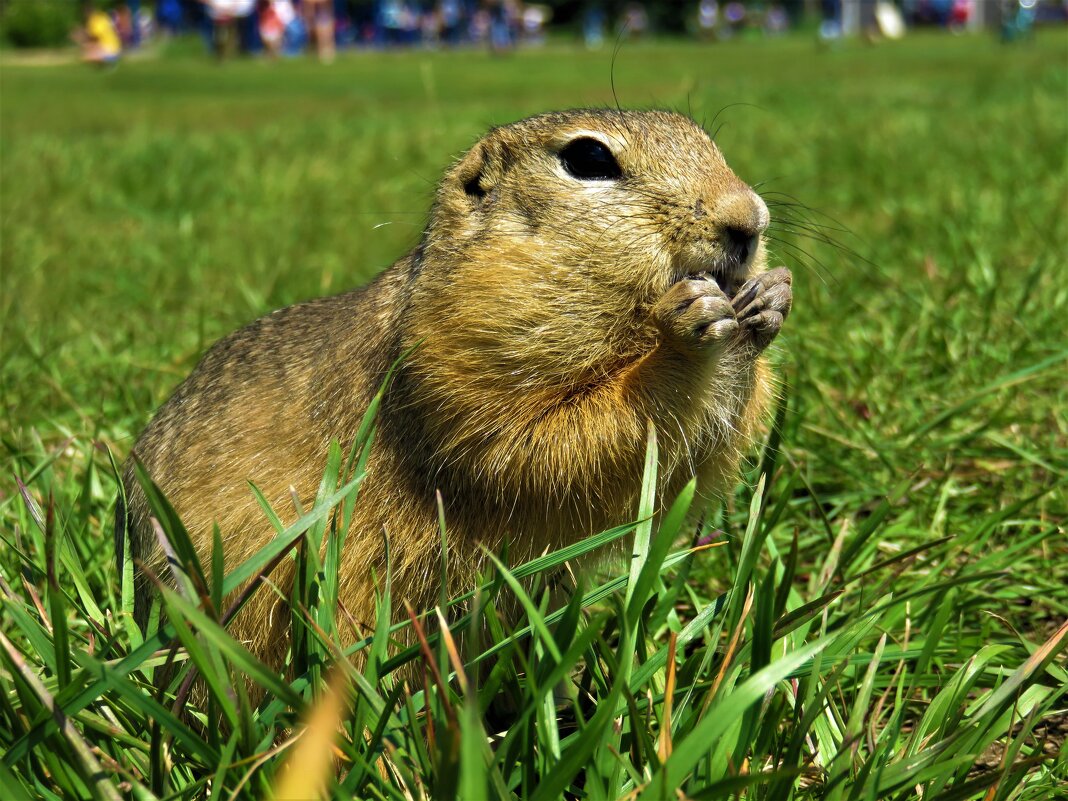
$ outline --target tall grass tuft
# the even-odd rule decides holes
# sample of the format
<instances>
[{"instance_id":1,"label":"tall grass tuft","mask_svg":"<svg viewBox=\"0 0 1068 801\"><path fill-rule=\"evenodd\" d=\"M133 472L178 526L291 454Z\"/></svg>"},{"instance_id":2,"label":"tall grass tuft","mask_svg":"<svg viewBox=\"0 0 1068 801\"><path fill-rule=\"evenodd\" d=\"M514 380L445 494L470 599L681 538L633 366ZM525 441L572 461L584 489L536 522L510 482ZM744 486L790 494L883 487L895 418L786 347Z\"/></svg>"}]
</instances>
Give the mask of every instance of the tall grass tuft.
<instances>
[{"instance_id":1,"label":"tall grass tuft","mask_svg":"<svg viewBox=\"0 0 1068 801\"><path fill-rule=\"evenodd\" d=\"M1050 758L1031 734L1036 724L1065 703L1066 674L1056 658L1068 642L1068 624L1043 641L990 642L961 658L962 591L1003 575L1005 564L961 563L958 544L946 536L878 561L867 546L885 523L896 496L889 496L854 529L844 526L805 582L798 576L798 536L779 522L797 476L777 465L781 425L773 429L744 511L729 517L743 525L736 537L707 544L709 526L693 531L693 482L677 498L657 499L657 437L650 431L640 507L634 522L517 566L491 553L492 570L471 592L429 611L399 608L388 571L382 579L374 635L349 645L336 620L339 554L362 480L373 431L373 407L345 459L336 443L329 452L317 501L287 528L264 501L278 534L249 560L224 572L218 534L214 553L202 563L176 515L146 475L142 475L172 575L158 578L160 604L144 637L130 624L129 594L84 569L75 545L78 529L90 521L21 485L22 523L14 534L21 571L2 577L4 633L0 635L0 775L14 798L235 798L522 799L903 798L1046 798L1064 774L1064 757ZM264 665L227 631L227 623L253 592L288 591L270 583L271 569L285 559L295 562L289 656L282 672ZM720 547L732 553L730 585L716 597L703 597L687 579L696 564ZM624 537L631 540L630 563L565 579L568 565ZM1000 524L997 517L977 523L975 536ZM980 758L994 747L1001 757L986 768Z\"/></svg>"}]
</instances>

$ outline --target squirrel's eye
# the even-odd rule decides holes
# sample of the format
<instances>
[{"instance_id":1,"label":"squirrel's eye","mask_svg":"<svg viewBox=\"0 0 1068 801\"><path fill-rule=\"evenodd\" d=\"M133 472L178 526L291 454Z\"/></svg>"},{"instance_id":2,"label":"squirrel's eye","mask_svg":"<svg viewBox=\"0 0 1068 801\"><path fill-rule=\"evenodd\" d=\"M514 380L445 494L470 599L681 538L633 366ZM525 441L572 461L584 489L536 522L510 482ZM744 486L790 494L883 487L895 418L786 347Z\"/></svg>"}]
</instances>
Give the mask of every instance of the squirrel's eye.
<instances>
[{"instance_id":1,"label":"squirrel's eye","mask_svg":"<svg viewBox=\"0 0 1068 801\"><path fill-rule=\"evenodd\" d=\"M584 180L612 180L622 177L622 170L609 148L597 139L587 137L574 140L564 147L559 154L560 161L569 174L576 178Z\"/></svg>"}]
</instances>

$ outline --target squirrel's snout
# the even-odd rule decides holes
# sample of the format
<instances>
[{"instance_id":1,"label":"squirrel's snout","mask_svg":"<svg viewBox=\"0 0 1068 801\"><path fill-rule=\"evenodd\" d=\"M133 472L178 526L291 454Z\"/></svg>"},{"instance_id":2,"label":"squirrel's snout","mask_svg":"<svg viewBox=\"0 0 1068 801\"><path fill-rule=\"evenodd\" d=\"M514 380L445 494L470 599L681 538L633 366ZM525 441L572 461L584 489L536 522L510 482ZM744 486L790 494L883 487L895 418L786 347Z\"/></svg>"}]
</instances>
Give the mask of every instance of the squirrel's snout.
<instances>
[{"instance_id":1,"label":"squirrel's snout","mask_svg":"<svg viewBox=\"0 0 1068 801\"><path fill-rule=\"evenodd\" d=\"M756 249L759 242L759 237L768 226L769 214L766 204L754 191L747 189L733 193L724 198L716 205L715 222L723 249L740 263L744 263Z\"/></svg>"}]
</instances>

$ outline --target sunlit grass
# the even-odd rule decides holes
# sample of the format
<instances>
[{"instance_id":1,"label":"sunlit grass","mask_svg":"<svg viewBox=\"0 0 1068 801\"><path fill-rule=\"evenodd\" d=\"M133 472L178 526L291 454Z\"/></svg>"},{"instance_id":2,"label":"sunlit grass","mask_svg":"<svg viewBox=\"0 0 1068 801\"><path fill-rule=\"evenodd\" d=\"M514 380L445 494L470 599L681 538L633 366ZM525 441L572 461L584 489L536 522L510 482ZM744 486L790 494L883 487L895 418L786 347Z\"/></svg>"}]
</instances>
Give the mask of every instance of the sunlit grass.
<instances>
[{"instance_id":1,"label":"sunlit grass","mask_svg":"<svg viewBox=\"0 0 1068 801\"><path fill-rule=\"evenodd\" d=\"M830 798L1047 799L1068 776L1064 731L1068 429L1065 149L1068 41L1055 31L1018 50L983 39L916 38L897 45L818 53L810 41L624 48L614 76L621 103L687 108L710 125L729 160L772 204L776 256L795 269L796 303L776 356L785 381L777 428L731 499L706 513L700 533L681 526L687 497L655 500L666 514L654 528L643 508L603 538L636 544L634 561L587 575L569 592L543 592L592 542L486 577L486 586L444 613L454 635L441 638L435 615L420 622L427 640L392 627L412 625L399 597L380 605L377 636L342 659L330 601L337 580L329 550L358 486L360 441L324 455L324 498L268 552L243 567L205 560L165 596L172 623L144 639L130 621L131 588L115 566L110 525L116 490L108 449L120 460L149 416L215 337L277 306L361 283L417 241L436 175L488 125L552 107L611 103L608 53L531 52L496 61L481 53L352 55L327 70L314 63L214 65L188 55L128 64L107 75L73 68L0 68L1 431L7 479L0 483L0 785L28 798L261 796L284 781L284 763L307 716L338 736L328 775L307 774L343 798L677 798ZM302 566L289 674L271 674L222 627L239 579L257 574L287 544ZM181 554L182 528L161 503L157 514ZM195 706L174 703L198 674ZM329 680L344 700L317 700ZM702 534L718 547L693 549Z\"/></svg>"}]
</instances>

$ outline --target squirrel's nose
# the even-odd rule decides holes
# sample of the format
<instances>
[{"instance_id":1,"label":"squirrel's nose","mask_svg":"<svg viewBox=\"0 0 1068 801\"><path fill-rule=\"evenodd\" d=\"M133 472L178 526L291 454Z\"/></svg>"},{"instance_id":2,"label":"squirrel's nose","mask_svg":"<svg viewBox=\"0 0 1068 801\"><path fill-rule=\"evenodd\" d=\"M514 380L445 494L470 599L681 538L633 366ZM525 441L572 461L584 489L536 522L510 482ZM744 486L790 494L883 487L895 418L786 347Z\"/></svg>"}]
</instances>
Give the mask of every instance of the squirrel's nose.
<instances>
[{"instance_id":1,"label":"squirrel's nose","mask_svg":"<svg viewBox=\"0 0 1068 801\"><path fill-rule=\"evenodd\" d=\"M725 197L717 204L715 218L722 245L729 255L744 263L756 249L760 235L767 227L769 220L769 212L763 200L752 190L746 189Z\"/></svg>"},{"instance_id":2,"label":"squirrel's nose","mask_svg":"<svg viewBox=\"0 0 1068 801\"><path fill-rule=\"evenodd\" d=\"M739 262L746 262L750 254L757 247L757 236L749 233L749 231L737 228L727 227L725 231L723 246L730 256L734 258Z\"/></svg>"}]
</instances>

